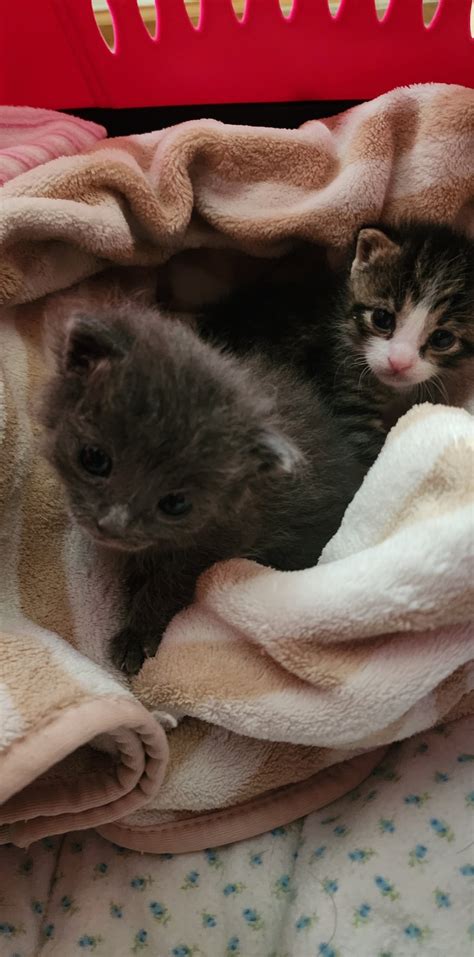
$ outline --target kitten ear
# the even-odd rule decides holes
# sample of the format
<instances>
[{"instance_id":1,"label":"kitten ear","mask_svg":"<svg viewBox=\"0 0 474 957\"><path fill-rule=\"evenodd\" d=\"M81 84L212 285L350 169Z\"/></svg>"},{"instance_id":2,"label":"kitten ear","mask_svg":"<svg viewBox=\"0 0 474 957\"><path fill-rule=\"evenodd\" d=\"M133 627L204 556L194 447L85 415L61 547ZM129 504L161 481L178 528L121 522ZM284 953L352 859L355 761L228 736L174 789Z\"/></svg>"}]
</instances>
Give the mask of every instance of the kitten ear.
<instances>
[{"instance_id":1,"label":"kitten ear","mask_svg":"<svg viewBox=\"0 0 474 957\"><path fill-rule=\"evenodd\" d=\"M359 233L357 240L355 256L352 265L352 272L356 269L366 267L379 259L394 255L399 252L400 246L386 235L383 231L373 228L362 228Z\"/></svg>"},{"instance_id":2,"label":"kitten ear","mask_svg":"<svg viewBox=\"0 0 474 957\"><path fill-rule=\"evenodd\" d=\"M87 374L102 361L122 357L127 353L118 329L113 322L105 322L92 315L77 313L70 318L66 335L64 360L67 371L79 374Z\"/></svg>"},{"instance_id":3,"label":"kitten ear","mask_svg":"<svg viewBox=\"0 0 474 957\"><path fill-rule=\"evenodd\" d=\"M281 474L289 474L294 473L305 458L295 444L282 433L273 429L264 429L258 434L254 448L254 451L258 461L258 472Z\"/></svg>"}]
</instances>

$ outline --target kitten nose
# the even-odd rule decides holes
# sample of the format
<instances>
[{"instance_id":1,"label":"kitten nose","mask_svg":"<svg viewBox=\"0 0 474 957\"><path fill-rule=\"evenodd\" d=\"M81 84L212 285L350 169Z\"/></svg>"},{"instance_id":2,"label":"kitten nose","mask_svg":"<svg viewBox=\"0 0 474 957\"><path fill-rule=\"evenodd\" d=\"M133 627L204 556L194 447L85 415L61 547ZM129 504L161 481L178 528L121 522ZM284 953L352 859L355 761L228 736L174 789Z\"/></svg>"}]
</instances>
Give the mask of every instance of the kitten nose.
<instances>
[{"instance_id":1,"label":"kitten nose","mask_svg":"<svg viewBox=\"0 0 474 957\"><path fill-rule=\"evenodd\" d=\"M392 349L392 350L388 357L388 360L391 370L396 373L406 371L412 367L416 359L416 357L411 349L409 349L403 346L399 346Z\"/></svg>"},{"instance_id":2,"label":"kitten nose","mask_svg":"<svg viewBox=\"0 0 474 957\"><path fill-rule=\"evenodd\" d=\"M114 535L118 535L124 530L128 523L129 517L129 511L127 506L113 506L102 516L97 521L97 526L102 531Z\"/></svg>"}]
</instances>

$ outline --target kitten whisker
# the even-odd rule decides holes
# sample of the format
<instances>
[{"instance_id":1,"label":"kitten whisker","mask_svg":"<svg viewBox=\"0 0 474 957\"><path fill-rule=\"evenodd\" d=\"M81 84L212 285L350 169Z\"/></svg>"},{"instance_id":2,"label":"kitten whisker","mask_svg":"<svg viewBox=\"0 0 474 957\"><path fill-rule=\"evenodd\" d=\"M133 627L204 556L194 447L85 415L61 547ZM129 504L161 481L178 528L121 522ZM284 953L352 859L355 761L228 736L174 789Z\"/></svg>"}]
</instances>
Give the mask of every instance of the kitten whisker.
<instances>
[{"instance_id":1,"label":"kitten whisker","mask_svg":"<svg viewBox=\"0 0 474 957\"><path fill-rule=\"evenodd\" d=\"M369 375L371 371L370 367L366 362L365 365L359 377L357 388L360 390L364 377Z\"/></svg>"},{"instance_id":2,"label":"kitten whisker","mask_svg":"<svg viewBox=\"0 0 474 957\"><path fill-rule=\"evenodd\" d=\"M450 405L448 393L446 387L441 378L439 374L435 374L432 379L433 385L435 389L437 389L442 399L446 405Z\"/></svg>"}]
</instances>

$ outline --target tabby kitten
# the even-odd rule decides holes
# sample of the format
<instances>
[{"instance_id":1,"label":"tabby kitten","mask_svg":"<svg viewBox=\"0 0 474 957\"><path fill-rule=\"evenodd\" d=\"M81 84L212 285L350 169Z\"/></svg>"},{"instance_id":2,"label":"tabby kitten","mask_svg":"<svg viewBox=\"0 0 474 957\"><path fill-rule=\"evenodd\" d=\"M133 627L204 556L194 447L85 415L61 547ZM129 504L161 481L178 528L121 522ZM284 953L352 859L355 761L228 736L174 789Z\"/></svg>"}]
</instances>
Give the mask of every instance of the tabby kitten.
<instances>
[{"instance_id":1,"label":"tabby kitten","mask_svg":"<svg viewBox=\"0 0 474 957\"><path fill-rule=\"evenodd\" d=\"M348 376L349 384L354 384L354 370L359 372L358 387L354 396L354 411L363 410L373 392L375 403L387 425L418 401L426 401L462 405L469 404L474 387L474 242L450 227L410 223L395 229L382 227L364 228L358 234L355 250L342 293L336 303L333 348L334 361L342 363L342 388L347 380L344 366L351 366ZM334 394L334 408L342 403Z\"/></svg>"},{"instance_id":2,"label":"tabby kitten","mask_svg":"<svg viewBox=\"0 0 474 957\"><path fill-rule=\"evenodd\" d=\"M58 324L57 367L45 393L42 417L46 432L45 451L64 484L74 518L98 544L124 554L128 604L126 625L113 642L113 660L130 674L138 670L145 654L153 654L170 619L191 601L198 575L216 561L243 556L283 570L314 566L326 542L337 530L347 505L362 481L362 473L332 417L320 400L313 384L293 369L272 365L260 358L237 359L202 341L191 326L134 302L108 309L78 308L63 325Z\"/></svg>"},{"instance_id":3,"label":"tabby kitten","mask_svg":"<svg viewBox=\"0 0 474 957\"><path fill-rule=\"evenodd\" d=\"M203 311L199 321L203 335L242 354L258 349L270 355L274 361L289 361L316 380L321 391L348 432L350 441L366 466L373 463L393 422L416 402L429 401L467 406L474 393L474 242L450 227L408 222L393 228L374 226L360 230L344 264L332 274L309 269L305 278L296 285L265 282L248 287Z\"/></svg>"}]
</instances>

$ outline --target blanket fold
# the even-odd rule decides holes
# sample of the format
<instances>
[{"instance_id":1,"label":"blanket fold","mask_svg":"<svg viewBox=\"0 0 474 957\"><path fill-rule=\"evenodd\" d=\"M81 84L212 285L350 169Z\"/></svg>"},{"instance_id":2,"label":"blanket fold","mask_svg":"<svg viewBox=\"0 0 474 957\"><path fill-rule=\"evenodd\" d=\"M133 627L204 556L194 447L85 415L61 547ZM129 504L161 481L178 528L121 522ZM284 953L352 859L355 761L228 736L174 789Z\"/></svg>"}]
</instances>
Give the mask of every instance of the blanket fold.
<instances>
[{"instance_id":1,"label":"blanket fold","mask_svg":"<svg viewBox=\"0 0 474 957\"><path fill-rule=\"evenodd\" d=\"M388 757L374 770L390 743L473 711L474 438L472 417L462 409L426 405L415 408L397 424L316 568L296 573L277 572L243 560L210 568L197 584L195 602L172 621L155 658L147 661L130 690L112 670L107 645L123 616L120 576L113 555L100 551L70 520L59 483L38 452L34 405L48 366L42 297L115 265L155 267L177 252L238 250L261 258L279 255L300 239L340 250L363 221L412 215L458 223L474 233L474 91L436 85L397 90L334 119L308 123L300 131L256 130L203 121L152 134L99 144L83 156L62 158L16 178L0 190L0 396L0 839L25 844L37 836L95 824L112 840L147 851L181 851L233 840L286 822L354 787L369 773L390 774ZM167 712L182 719L168 735L169 750L160 724Z\"/></svg>"}]
</instances>

